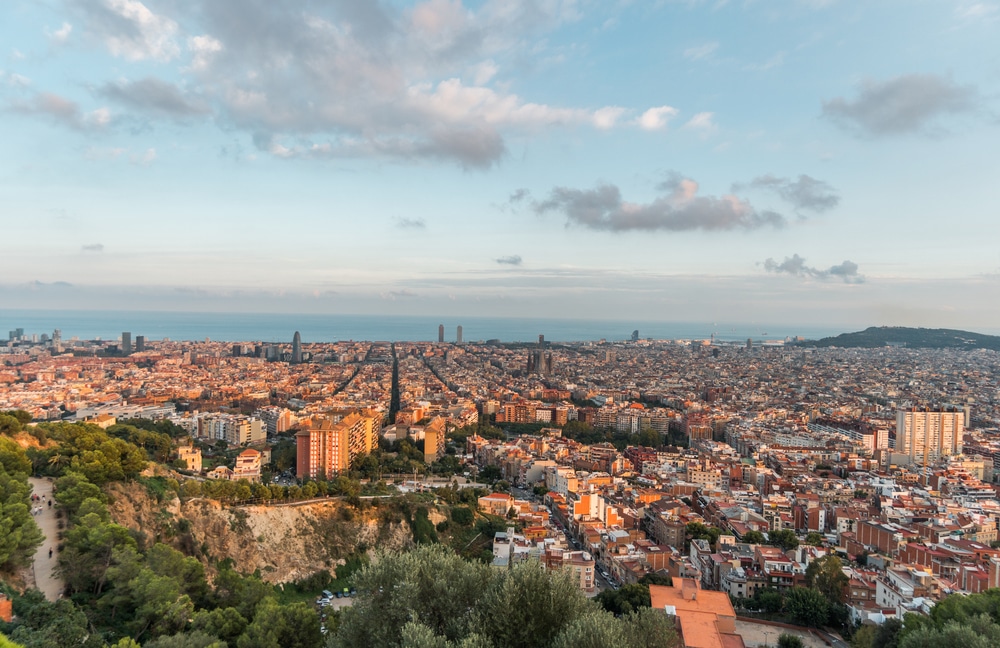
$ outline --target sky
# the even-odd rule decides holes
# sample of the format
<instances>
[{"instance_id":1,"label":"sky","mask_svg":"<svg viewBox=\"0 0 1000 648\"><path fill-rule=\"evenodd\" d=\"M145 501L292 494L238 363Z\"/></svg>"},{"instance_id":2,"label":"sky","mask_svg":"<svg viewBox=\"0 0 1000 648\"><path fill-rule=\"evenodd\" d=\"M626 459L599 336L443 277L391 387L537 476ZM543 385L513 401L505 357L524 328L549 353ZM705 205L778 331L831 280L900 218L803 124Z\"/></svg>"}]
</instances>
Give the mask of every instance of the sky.
<instances>
[{"instance_id":1,"label":"sky","mask_svg":"<svg viewBox=\"0 0 1000 648\"><path fill-rule=\"evenodd\" d=\"M4 0L0 7L0 300L6 307L547 317L656 321L786 322L828 326L911 325L996 330L1000 325L1000 8L998 0L430 0L422 3L393 0Z\"/></svg>"}]
</instances>

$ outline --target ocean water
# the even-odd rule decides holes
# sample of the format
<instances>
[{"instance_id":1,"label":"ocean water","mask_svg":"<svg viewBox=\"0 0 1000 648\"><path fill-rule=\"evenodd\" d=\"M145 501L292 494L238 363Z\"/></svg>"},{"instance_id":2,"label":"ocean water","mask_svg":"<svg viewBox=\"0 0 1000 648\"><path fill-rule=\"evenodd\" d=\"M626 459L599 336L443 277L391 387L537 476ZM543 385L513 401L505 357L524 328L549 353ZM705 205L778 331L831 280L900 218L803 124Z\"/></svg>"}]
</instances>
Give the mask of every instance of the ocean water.
<instances>
[{"instance_id":1,"label":"ocean water","mask_svg":"<svg viewBox=\"0 0 1000 648\"><path fill-rule=\"evenodd\" d=\"M0 340L5 339L8 330L23 328L26 335L51 333L60 328L63 339L117 339L124 330L148 339L190 340L290 342L295 331L300 331L303 342L328 342L345 340L398 341L437 341L439 324L445 325L445 341L455 341L457 325L463 326L463 338L466 342L495 339L505 342L535 342L542 333L547 341L559 342L608 340L617 341L628 339L637 329L641 338L666 339L706 339L713 335L722 341L780 340L791 335L814 339L846 332L838 329L776 324L757 324L714 322L678 322L583 320L528 318L395 316L371 315L333 315L274 313L222 313L131 311L33 310L0 308Z\"/></svg>"}]
</instances>

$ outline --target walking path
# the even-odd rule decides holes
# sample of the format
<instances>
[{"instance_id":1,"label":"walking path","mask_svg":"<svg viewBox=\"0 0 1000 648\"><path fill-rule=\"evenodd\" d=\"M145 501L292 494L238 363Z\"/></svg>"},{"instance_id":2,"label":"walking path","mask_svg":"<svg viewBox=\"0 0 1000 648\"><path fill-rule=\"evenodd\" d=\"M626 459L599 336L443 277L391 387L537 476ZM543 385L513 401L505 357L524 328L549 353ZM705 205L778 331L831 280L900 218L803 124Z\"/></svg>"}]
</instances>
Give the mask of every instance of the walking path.
<instances>
[{"instance_id":1,"label":"walking path","mask_svg":"<svg viewBox=\"0 0 1000 648\"><path fill-rule=\"evenodd\" d=\"M58 531L55 510L55 504L49 505L52 500L52 481L45 479L32 477L28 479L33 487L32 494L38 496L40 500L32 503L32 507L42 507L34 519L46 538L36 552L33 565L33 570L36 586L45 596L49 601L56 601L62 594L64 586L60 578L54 573L57 566L57 559Z\"/></svg>"}]
</instances>

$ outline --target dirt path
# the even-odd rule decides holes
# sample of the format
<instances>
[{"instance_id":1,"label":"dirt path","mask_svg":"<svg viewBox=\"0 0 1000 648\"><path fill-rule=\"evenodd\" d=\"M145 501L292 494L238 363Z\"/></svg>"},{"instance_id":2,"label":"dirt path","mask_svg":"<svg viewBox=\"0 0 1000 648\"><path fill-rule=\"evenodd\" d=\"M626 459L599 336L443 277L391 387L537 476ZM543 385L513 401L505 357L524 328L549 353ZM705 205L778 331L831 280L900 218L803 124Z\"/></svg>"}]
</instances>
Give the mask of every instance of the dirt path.
<instances>
[{"instance_id":1,"label":"dirt path","mask_svg":"<svg viewBox=\"0 0 1000 648\"><path fill-rule=\"evenodd\" d=\"M57 523L54 504L50 507L48 503L52 500L52 482L47 479L31 478L29 480L33 488L32 494L42 499L38 502L31 503L35 507L41 507L40 512L34 518L46 538L35 554L33 568L36 586L45 596L49 601L56 601L61 595L64 587L62 581L55 575L54 571L57 565Z\"/></svg>"}]
</instances>

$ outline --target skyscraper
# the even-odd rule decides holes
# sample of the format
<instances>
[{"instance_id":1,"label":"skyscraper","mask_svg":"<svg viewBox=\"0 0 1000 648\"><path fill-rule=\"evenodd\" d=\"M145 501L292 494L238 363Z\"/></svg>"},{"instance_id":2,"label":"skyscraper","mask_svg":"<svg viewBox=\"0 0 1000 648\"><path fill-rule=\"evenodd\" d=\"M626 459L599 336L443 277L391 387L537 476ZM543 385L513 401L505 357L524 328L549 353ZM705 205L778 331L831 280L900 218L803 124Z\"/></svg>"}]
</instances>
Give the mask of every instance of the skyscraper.
<instances>
[{"instance_id":1,"label":"skyscraper","mask_svg":"<svg viewBox=\"0 0 1000 648\"><path fill-rule=\"evenodd\" d=\"M443 324L440 324L438 328L438 342L442 344L445 340L444 341L445 333L445 328Z\"/></svg>"},{"instance_id":2,"label":"skyscraper","mask_svg":"<svg viewBox=\"0 0 1000 648\"><path fill-rule=\"evenodd\" d=\"M143 335L136 336L135 351L140 353L145 351L145 336Z\"/></svg>"},{"instance_id":3,"label":"skyscraper","mask_svg":"<svg viewBox=\"0 0 1000 648\"><path fill-rule=\"evenodd\" d=\"M910 463L923 463L930 459L961 454L963 450L963 439L965 414L961 411L950 412L944 411L921 411L914 409L909 411L897 410L896 453L908 457Z\"/></svg>"},{"instance_id":4,"label":"skyscraper","mask_svg":"<svg viewBox=\"0 0 1000 648\"><path fill-rule=\"evenodd\" d=\"M458 327L457 325L456 339L456 343L458 344L462 344L463 340L463 332L462 327L460 324Z\"/></svg>"},{"instance_id":5,"label":"skyscraper","mask_svg":"<svg viewBox=\"0 0 1000 648\"><path fill-rule=\"evenodd\" d=\"M540 345L544 345L545 341L544 334L539 334L538 339L538 344Z\"/></svg>"},{"instance_id":6,"label":"skyscraper","mask_svg":"<svg viewBox=\"0 0 1000 648\"><path fill-rule=\"evenodd\" d=\"M297 330L294 334L292 344L292 353L291 362L294 364L302 363L301 340L300 334Z\"/></svg>"},{"instance_id":7,"label":"skyscraper","mask_svg":"<svg viewBox=\"0 0 1000 648\"><path fill-rule=\"evenodd\" d=\"M131 332L122 332L121 339L121 351L122 355L127 356L132 353L132 349Z\"/></svg>"},{"instance_id":8,"label":"skyscraper","mask_svg":"<svg viewBox=\"0 0 1000 648\"><path fill-rule=\"evenodd\" d=\"M52 346L53 350L57 353L62 353L61 334L61 329L55 329L52 336Z\"/></svg>"},{"instance_id":9,"label":"skyscraper","mask_svg":"<svg viewBox=\"0 0 1000 648\"><path fill-rule=\"evenodd\" d=\"M631 340L633 342L637 342L639 338L639 331L637 330L632 331Z\"/></svg>"}]
</instances>

